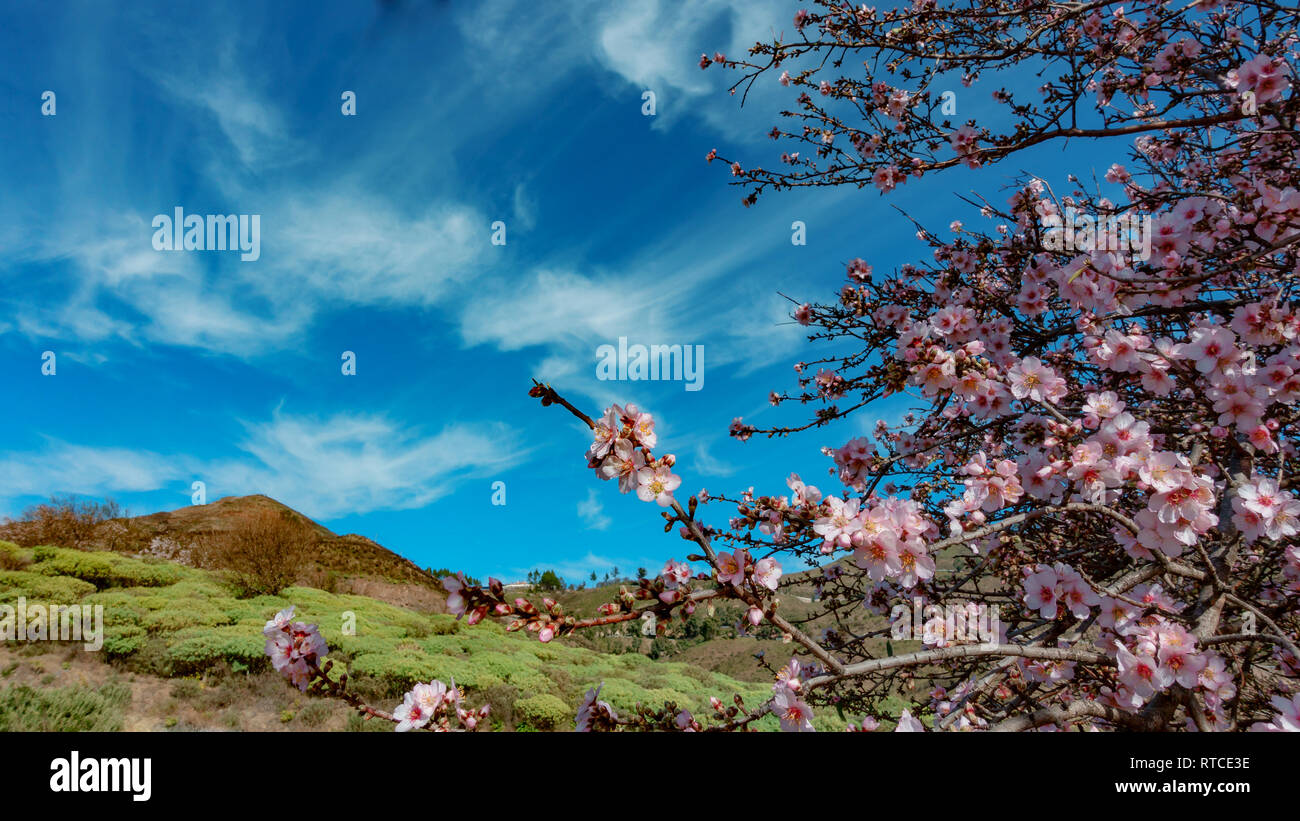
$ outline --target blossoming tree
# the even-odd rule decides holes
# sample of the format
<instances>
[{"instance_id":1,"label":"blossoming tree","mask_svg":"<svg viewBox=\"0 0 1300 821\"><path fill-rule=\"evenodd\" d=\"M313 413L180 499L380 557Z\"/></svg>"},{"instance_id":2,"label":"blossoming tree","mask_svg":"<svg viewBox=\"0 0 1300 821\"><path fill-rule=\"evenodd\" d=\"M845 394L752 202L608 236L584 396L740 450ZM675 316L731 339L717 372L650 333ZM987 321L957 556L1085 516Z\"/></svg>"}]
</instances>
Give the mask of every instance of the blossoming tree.
<instances>
[{"instance_id":1,"label":"blossoming tree","mask_svg":"<svg viewBox=\"0 0 1300 821\"><path fill-rule=\"evenodd\" d=\"M767 193L800 187L848 185L882 192L958 165L976 169L1035 156L1035 146L1070 143L1110 153L1104 181L1020 175L1008 198L968 201L984 228L953 222L945 234L917 226L933 258L886 274L855 257L835 300L792 310L814 344L852 350L797 364L797 389L772 393L771 403L812 406L811 419L795 426L760 428L736 419L730 433L740 439L814 434L886 397L912 403L902 422L846 442L814 441L832 461L834 480L820 489L791 474L786 488L679 499L673 455L659 455L652 416L627 404L590 417L548 385L534 384L531 394L580 418L593 430L586 467L656 506L689 546L685 555L586 619L565 614L553 600L509 599L499 581L483 587L448 578L449 605L471 623L494 616L543 640L655 612L660 629L714 600L740 601L754 624L768 622L788 638L794 652L763 705L715 699L708 717L647 704L622 717L593 690L578 710L578 729L737 730L772 712L786 730L810 729L812 712L828 705L866 731L886 719L902 731L978 729L1300 730L1300 506L1293 474L1300 393L1300 323L1295 302L1300 269L1300 183L1294 10L1275 2L918 1L887 11L823 0L795 15L790 35L755 45L743 59L704 55L699 64L738 72L733 94L770 81L788 87L795 102L770 137L788 145L778 166L749 168L716 152L752 205ZM326 650L310 628L281 616L267 626L269 653L290 678L406 728L474 729L485 714L463 707L455 686L420 685L391 716L360 703L319 663ZM919 650L894 654L883 615L918 600L928 607L995 606L1001 618L997 635L968 642L951 619L929 621ZM818 631L783 616L781 601L795 587L814 591ZM955 122L950 85L982 116ZM884 699L902 694L913 702L901 715L882 715ZM1062 235L1066 213L1089 215L1088 230ZM977 92L984 77L1040 84Z\"/></svg>"}]
</instances>

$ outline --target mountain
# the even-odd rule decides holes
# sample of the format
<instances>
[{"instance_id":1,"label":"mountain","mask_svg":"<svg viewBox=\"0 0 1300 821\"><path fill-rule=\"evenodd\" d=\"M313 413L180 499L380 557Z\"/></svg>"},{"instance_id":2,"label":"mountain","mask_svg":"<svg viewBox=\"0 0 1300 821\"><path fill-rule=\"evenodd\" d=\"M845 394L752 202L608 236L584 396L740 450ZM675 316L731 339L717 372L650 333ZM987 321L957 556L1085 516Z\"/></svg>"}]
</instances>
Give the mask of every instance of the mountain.
<instances>
[{"instance_id":1,"label":"mountain","mask_svg":"<svg viewBox=\"0 0 1300 821\"><path fill-rule=\"evenodd\" d=\"M366 537L355 534L337 534L312 519L265 495L227 497L202 505L193 505L143 516L117 518L94 525L93 535L85 540L85 546L138 555L150 555L191 565L188 546L206 535L232 530L244 516L269 509L284 515L303 530L312 546L310 563L303 570L301 582L333 592L360 594L402 606L433 612L445 612L446 595L439 580L421 567ZM24 544L33 543L33 538L21 530L31 524L12 522L0 527L0 538ZM39 541L58 542L57 538L46 536Z\"/></svg>"}]
</instances>

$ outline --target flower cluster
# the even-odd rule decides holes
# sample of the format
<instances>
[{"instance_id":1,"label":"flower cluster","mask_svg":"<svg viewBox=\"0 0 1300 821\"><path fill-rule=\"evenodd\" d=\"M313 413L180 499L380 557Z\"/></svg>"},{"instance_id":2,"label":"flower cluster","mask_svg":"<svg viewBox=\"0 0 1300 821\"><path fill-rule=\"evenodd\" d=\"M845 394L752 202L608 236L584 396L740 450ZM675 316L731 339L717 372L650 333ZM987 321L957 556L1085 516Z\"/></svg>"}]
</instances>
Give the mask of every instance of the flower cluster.
<instances>
[{"instance_id":1,"label":"flower cluster","mask_svg":"<svg viewBox=\"0 0 1300 821\"><path fill-rule=\"evenodd\" d=\"M265 625L263 633L266 638L265 652L270 658L273 668L301 690L306 691L319 670L319 662L328 652L328 647L316 625L291 621L296 607L291 606L279 612Z\"/></svg>"},{"instance_id":2,"label":"flower cluster","mask_svg":"<svg viewBox=\"0 0 1300 821\"><path fill-rule=\"evenodd\" d=\"M635 492L642 501L656 501L661 506L669 506L674 502L673 493L681 484L681 479L670 471L676 460L670 453L656 460L650 451L657 443L653 417L630 404L623 407L612 405L593 423L593 441L587 452L588 465L603 480L616 479L621 493Z\"/></svg>"},{"instance_id":3,"label":"flower cluster","mask_svg":"<svg viewBox=\"0 0 1300 821\"><path fill-rule=\"evenodd\" d=\"M419 683L404 695L402 703L394 710L393 716L396 721L395 731L401 732L417 729L447 732L454 729L469 731L477 730L489 715L490 707L485 705L474 711L463 706L463 692L455 686L454 678L449 686L436 679L428 683Z\"/></svg>"},{"instance_id":4,"label":"flower cluster","mask_svg":"<svg viewBox=\"0 0 1300 821\"><path fill-rule=\"evenodd\" d=\"M1116 634L1107 640L1113 648L1117 658L1119 686L1110 696L1120 708L1136 711L1157 694L1165 691L1175 683L1189 689L1201 686L1201 674L1209 665L1214 654L1198 651L1196 638L1181 625L1158 613L1130 620L1117 628ZM1221 685L1215 679L1212 684Z\"/></svg>"},{"instance_id":5,"label":"flower cluster","mask_svg":"<svg viewBox=\"0 0 1300 821\"><path fill-rule=\"evenodd\" d=\"M922 514L920 507L911 500L891 496L881 499L874 499L864 505L862 500L830 497L823 501L820 515L813 523L812 531L823 539L821 552L829 555L841 550L852 551L854 564L866 571L869 578L876 582L895 578L906 588L914 587L920 581L931 578L935 569L935 561L928 551L927 540L937 536L937 526Z\"/></svg>"},{"instance_id":6,"label":"flower cluster","mask_svg":"<svg viewBox=\"0 0 1300 821\"><path fill-rule=\"evenodd\" d=\"M1260 537L1278 541L1293 537L1300 533L1300 501L1292 492L1281 489L1275 479L1256 476L1238 486L1231 503L1234 511L1233 522L1248 542L1256 542ZM1289 576L1293 577L1300 561L1300 547L1293 545L1287 551Z\"/></svg>"},{"instance_id":7,"label":"flower cluster","mask_svg":"<svg viewBox=\"0 0 1300 821\"><path fill-rule=\"evenodd\" d=\"M617 725L618 717L613 708L605 701L599 699L599 694L603 684L588 690L577 712L575 729L579 732L606 731L614 729Z\"/></svg>"},{"instance_id":8,"label":"flower cluster","mask_svg":"<svg viewBox=\"0 0 1300 821\"><path fill-rule=\"evenodd\" d=\"M1087 619L1094 607L1101 605L1101 597L1071 566L1059 562L1050 567L1041 566L1031 573L1025 568L1027 575L1024 581L1022 597L1027 609L1037 612L1044 619L1055 620L1062 608L1068 610L1075 619Z\"/></svg>"},{"instance_id":9,"label":"flower cluster","mask_svg":"<svg viewBox=\"0 0 1300 821\"><path fill-rule=\"evenodd\" d=\"M813 712L802 696L803 684L801 680L802 669L798 659L793 659L778 672L777 680L773 687L772 710L779 718L781 727L784 731L808 732L815 731L811 722Z\"/></svg>"}]
</instances>

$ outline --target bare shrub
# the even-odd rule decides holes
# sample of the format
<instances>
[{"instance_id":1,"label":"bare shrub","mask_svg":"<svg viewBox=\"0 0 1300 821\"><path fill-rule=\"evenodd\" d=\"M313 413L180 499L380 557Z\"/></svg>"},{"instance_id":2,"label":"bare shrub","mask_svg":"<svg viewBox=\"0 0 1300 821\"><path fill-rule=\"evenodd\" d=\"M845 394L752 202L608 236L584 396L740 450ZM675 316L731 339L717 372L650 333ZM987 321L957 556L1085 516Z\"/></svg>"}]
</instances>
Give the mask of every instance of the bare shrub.
<instances>
[{"instance_id":1,"label":"bare shrub","mask_svg":"<svg viewBox=\"0 0 1300 821\"><path fill-rule=\"evenodd\" d=\"M135 553L140 551L146 537L139 523L123 511L118 518L103 522L95 529L91 544L95 548L124 553Z\"/></svg>"},{"instance_id":2,"label":"bare shrub","mask_svg":"<svg viewBox=\"0 0 1300 821\"><path fill-rule=\"evenodd\" d=\"M96 546L102 529L107 524L126 515L117 502L111 499L100 501L68 495L51 497L50 501L29 507L16 519L6 520L0 532L7 539L23 546L50 545L86 549Z\"/></svg>"},{"instance_id":3,"label":"bare shrub","mask_svg":"<svg viewBox=\"0 0 1300 821\"><path fill-rule=\"evenodd\" d=\"M297 580L299 570L309 559L315 539L305 527L290 516L273 510L258 510L241 514L230 529L207 534L198 541L198 552L203 566L225 571L236 588L242 595L277 594Z\"/></svg>"}]
</instances>

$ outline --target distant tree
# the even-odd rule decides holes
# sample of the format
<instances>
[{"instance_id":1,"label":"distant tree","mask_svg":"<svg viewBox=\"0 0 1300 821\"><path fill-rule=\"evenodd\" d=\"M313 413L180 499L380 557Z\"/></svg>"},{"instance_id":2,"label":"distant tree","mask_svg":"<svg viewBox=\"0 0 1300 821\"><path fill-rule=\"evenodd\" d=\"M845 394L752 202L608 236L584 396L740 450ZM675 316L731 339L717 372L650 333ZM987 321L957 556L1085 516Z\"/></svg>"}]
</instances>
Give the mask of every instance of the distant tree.
<instances>
[{"instance_id":1,"label":"distant tree","mask_svg":"<svg viewBox=\"0 0 1300 821\"><path fill-rule=\"evenodd\" d=\"M451 576L456 576L457 573L447 568L427 568L425 572L439 579ZM467 583L471 585L480 585L482 581L468 574L463 574Z\"/></svg>"},{"instance_id":2,"label":"distant tree","mask_svg":"<svg viewBox=\"0 0 1300 821\"><path fill-rule=\"evenodd\" d=\"M642 580L646 578L648 573L647 569L643 567L639 567L637 570L637 579Z\"/></svg>"},{"instance_id":3,"label":"distant tree","mask_svg":"<svg viewBox=\"0 0 1300 821\"><path fill-rule=\"evenodd\" d=\"M552 570L547 570L539 574L536 586L542 590L553 591L563 590L566 586L564 580Z\"/></svg>"}]
</instances>

